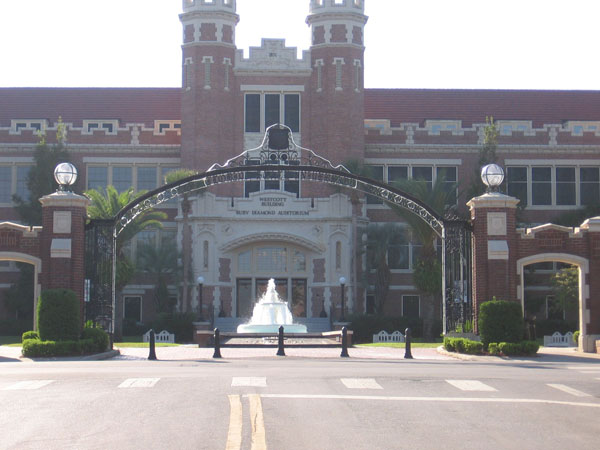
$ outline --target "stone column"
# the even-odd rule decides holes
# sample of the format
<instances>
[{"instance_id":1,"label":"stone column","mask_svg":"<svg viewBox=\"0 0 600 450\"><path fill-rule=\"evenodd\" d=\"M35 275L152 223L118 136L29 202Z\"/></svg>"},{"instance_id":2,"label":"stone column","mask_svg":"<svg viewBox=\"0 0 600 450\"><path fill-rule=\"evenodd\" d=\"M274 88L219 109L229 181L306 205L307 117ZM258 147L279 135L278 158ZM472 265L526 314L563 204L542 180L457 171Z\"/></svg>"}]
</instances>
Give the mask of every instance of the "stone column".
<instances>
[{"instance_id":1,"label":"stone column","mask_svg":"<svg viewBox=\"0 0 600 450\"><path fill-rule=\"evenodd\" d=\"M85 225L88 206L90 202L87 198L70 192L57 192L43 197L39 200L42 205L42 229L40 255L42 260L42 269L41 284L42 290L47 289L65 288L73 290L80 301L80 316L83 322L84 314L84 286L85 270L84 263L85 241Z\"/></svg>"},{"instance_id":2,"label":"stone column","mask_svg":"<svg viewBox=\"0 0 600 450\"><path fill-rule=\"evenodd\" d=\"M472 199L467 203L470 209L473 228L473 304L475 333L479 331L477 323L480 304L495 297L499 300L510 300L517 301L516 276L516 206L520 200L500 193L488 193Z\"/></svg>"}]
</instances>

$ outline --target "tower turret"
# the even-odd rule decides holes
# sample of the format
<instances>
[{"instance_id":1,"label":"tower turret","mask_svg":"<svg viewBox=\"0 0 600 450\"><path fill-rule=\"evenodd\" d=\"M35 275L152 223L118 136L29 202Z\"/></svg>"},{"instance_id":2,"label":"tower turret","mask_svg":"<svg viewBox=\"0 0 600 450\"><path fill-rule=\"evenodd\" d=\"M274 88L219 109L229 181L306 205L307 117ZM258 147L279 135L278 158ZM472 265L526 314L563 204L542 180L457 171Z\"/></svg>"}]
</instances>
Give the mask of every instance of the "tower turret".
<instances>
[{"instance_id":1,"label":"tower turret","mask_svg":"<svg viewBox=\"0 0 600 450\"><path fill-rule=\"evenodd\" d=\"M362 158L364 151L364 28L368 19L364 12L364 0L310 0L310 13L306 20L311 29L311 62L313 71L311 85L312 95L311 110L316 113L311 115L310 134L308 145L322 153L327 153L328 157L337 162L352 158Z\"/></svg>"},{"instance_id":2,"label":"tower turret","mask_svg":"<svg viewBox=\"0 0 600 450\"><path fill-rule=\"evenodd\" d=\"M214 161L221 161L225 155L235 155L233 119L235 114L234 105L234 89L233 64L235 60L235 28L240 19L236 12L236 0L183 0L183 14L179 15L183 28L183 40L182 123L181 154L182 166L189 169L206 170Z\"/></svg>"}]
</instances>

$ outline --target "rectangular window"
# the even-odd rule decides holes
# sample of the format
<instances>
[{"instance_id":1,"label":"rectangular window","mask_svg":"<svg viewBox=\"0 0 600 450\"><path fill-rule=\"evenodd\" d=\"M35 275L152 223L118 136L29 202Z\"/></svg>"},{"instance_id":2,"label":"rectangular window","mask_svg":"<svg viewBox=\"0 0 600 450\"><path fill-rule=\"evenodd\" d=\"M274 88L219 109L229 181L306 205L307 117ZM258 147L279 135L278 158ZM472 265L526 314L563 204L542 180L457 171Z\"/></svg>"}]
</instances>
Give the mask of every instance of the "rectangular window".
<instances>
[{"instance_id":1,"label":"rectangular window","mask_svg":"<svg viewBox=\"0 0 600 450\"><path fill-rule=\"evenodd\" d=\"M427 184L428 190L431 190L433 185L432 167L419 167L417 166L412 168L412 177L414 180L422 182Z\"/></svg>"},{"instance_id":2,"label":"rectangular window","mask_svg":"<svg viewBox=\"0 0 600 450\"><path fill-rule=\"evenodd\" d=\"M28 176L32 166L17 166L16 194L21 198L27 202L30 198L30 193L27 184Z\"/></svg>"},{"instance_id":3,"label":"rectangular window","mask_svg":"<svg viewBox=\"0 0 600 450\"><path fill-rule=\"evenodd\" d=\"M286 94L284 97L284 108L285 112L284 123L290 128L292 132L299 132L300 120L300 98L298 94Z\"/></svg>"},{"instance_id":4,"label":"rectangular window","mask_svg":"<svg viewBox=\"0 0 600 450\"><path fill-rule=\"evenodd\" d=\"M409 245L408 243L402 234L398 234L390 243L388 250L388 265L390 269L409 269Z\"/></svg>"},{"instance_id":5,"label":"rectangular window","mask_svg":"<svg viewBox=\"0 0 600 450\"><path fill-rule=\"evenodd\" d=\"M131 187L133 182L132 177L132 167L112 167L112 184L118 192L123 192L127 190Z\"/></svg>"},{"instance_id":6,"label":"rectangular window","mask_svg":"<svg viewBox=\"0 0 600 450\"><path fill-rule=\"evenodd\" d=\"M265 171L264 174L265 181L264 182L264 190L280 190L280 171ZM266 164L278 164L278 162L267 161Z\"/></svg>"},{"instance_id":7,"label":"rectangular window","mask_svg":"<svg viewBox=\"0 0 600 450\"><path fill-rule=\"evenodd\" d=\"M140 296L124 296L124 319L129 320L133 320L138 323L142 322L142 300Z\"/></svg>"},{"instance_id":8,"label":"rectangular window","mask_svg":"<svg viewBox=\"0 0 600 450\"><path fill-rule=\"evenodd\" d=\"M449 193L449 196L447 205L456 205L457 201L457 171L456 167L437 167L436 172L436 179L441 180L445 188L445 191Z\"/></svg>"},{"instance_id":9,"label":"rectangular window","mask_svg":"<svg viewBox=\"0 0 600 450\"><path fill-rule=\"evenodd\" d=\"M598 204L600 199L599 190L600 185L599 182L599 168L585 168L580 168L580 187L581 205L584 206Z\"/></svg>"},{"instance_id":10,"label":"rectangular window","mask_svg":"<svg viewBox=\"0 0 600 450\"><path fill-rule=\"evenodd\" d=\"M556 205L576 205L576 192L575 171L575 167L556 167Z\"/></svg>"},{"instance_id":11,"label":"rectangular window","mask_svg":"<svg viewBox=\"0 0 600 450\"><path fill-rule=\"evenodd\" d=\"M515 197L519 199L521 203L521 205L525 206L528 204L527 199L527 167L507 167L507 192L509 196Z\"/></svg>"},{"instance_id":12,"label":"rectangular window","mask_svg":"<svg viewBox=\"0 0 600 450\"><path fill-rule=\"evenodd\" d=\"M140 191L144 190L151 191L157 187L157 167L137 167L137 190Z\"/></svg>"},{"instance_id":13,"label":"rectangular window","mask_svg":"<svg viewBox=\"0 0 600 450\"><path fill-rule=\"evenodd\" d=\"M378 181L383 181L383 177L384 171L383 173L384 166L367 166L369 170L369 176ZM367 195L367 204L383 204L382 200L370 195Z\"/></svg>"},{"instance_id":14,"label":"rectangular window","mask_svg":"<svg viewBox=\"0 0 600 450\"><path fill-rule=\"evenodd\" d=\"M280 119L280 94L265 94L265 118L264 127L265 129L274 124L279 123Z\"/></svg>"},{"instance_id":15,"label":"rectangular window","mask_svg":"<svg viewBox=\"0 0 600 450\"><path fill-rule=\"evenodd\" d=\"M260 171L253 171L251 172L245 172L245 190L244 194L247 199L251 193L260 191ZM245 165L260 165L260 160L246 160Z\"/></svg>"},{"instance_id":16,"label":"rectangular window","mask_svg":"<svg viewBox=\"0 0 600 450\"><path fill-rule=\"evenodd\" d=\"M402 295L402 316L412 318L420 318L420 300L419 296L413 295Z\"/></svg>"},{"instance_id":17,"label":"rectangular window","mask_svg":"<svg viewBox=\"0 0 600 450\"><path fill-rule=\"evenodd\" d=\"M392 184L397 181L404 180L408 179L408 166L389 166L387 176L388 174L388 184Z\"/></svg>"},{"instance_id":18,"label":"rectangular window","mask_svg":"<svg viewBox=\"0 0 600 450\"><path fill-rule=\"evenodd\" d=\"M552 190L551 167L532 167L532 205L552 205Z\"/></svg>"},{"instance_id":19,"label":"rectangular window","mask_svg":"<svg viewBox=\"0 0 600 450\"><path fill-rule=\"evenodd\" d=\"M285 171L284 187L285 192L295 193L298 198L299 196L299 184L300 186L299 177L299 172L295 171ZM290 161L288 165L299 165L301 161Z\"/></svg>"},{"instance_id":20,"label":"rectangular window","mask_svg":"<svg viewBox=\"0 0 600 450\"><path fill-rule=\"evenodd\" d=\"M88 167L87 188L90 189L106 189L108 182L108 167L104 166L94 166Z\"/></svg>"},{"instance_id":21,"label":"rectangular window","mask_svg":"<svg viewBox=\"0 0 600 450\"><path fill-rule=\"evenodd\" d=\"M245 132L260 132L260 94L246 94L245 99Z\"/></svg>"},{"instance_id":22,"label":"rectangular window","mask_svg":"<svg viewBox=\"0 0 600 450\"><path fill-rule=\"evenodd\" d=\"M285 247L263 247L256 250L256 265L259 272L281 272L279 273L287 272L287 252Z\"/></svg>"},{"instance_id":23,"label":"rectangular window","mask_svg":"<svg viewBox=\"0 0 600 450\"><path fill-rule=\"evenodd\" d=\"M12 194L12 167L8 166L0 166L0 203L10 203Z\"/></svg>"}]
</instances>

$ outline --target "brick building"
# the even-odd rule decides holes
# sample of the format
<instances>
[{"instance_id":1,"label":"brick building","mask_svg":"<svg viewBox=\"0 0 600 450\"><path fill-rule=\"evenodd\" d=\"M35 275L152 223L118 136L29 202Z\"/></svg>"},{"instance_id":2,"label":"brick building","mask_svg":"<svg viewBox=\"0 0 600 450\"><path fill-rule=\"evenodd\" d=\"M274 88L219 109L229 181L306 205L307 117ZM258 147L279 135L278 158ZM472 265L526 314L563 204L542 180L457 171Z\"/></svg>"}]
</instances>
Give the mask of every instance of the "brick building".
<instances>
[{"instance_id":1,"label":"brick building","mask_svg":"<svg viewBox=\"0 0 600 450\"><path fill-rule=\"evenodd\" d=\"M307 21L313 44L298 59L296 49L286 47L283 39L264 39L260 47L251 48L248 59L236 47L236 0L184 0L182 15L182 89L147 88L0 88L0 221L20 222L10 203L12 194L27 195L25 183L39 131L45 130L50 140L61 116L67 127L68 150L80 174L77 190L113 185L117 188L153 189L164 183L164 175L178 167L201 171L260 145L268 125L282 122L291 128L295 142L338 165L354 158L371 167L376 178L389 182L404 178L419 178L432 185L439 175L457 184L457 211L467 215L465 191L476 173L487 117L493 117L499 129L498 163L506 169L506 193L521 199L520 221L530 225L547 223L562 213L600 202L600 91L541 91L365 89L363 83L366 23L363 0L311 0ZM296 317L317 317L322 309L339 315L340 277L348 279L347 308L359 312L372 310L372 288L363 282L364 259L358 251L367 222L398 221L386 206L366 198L354 199L346 192L278 178L221 186L193 198L191 214L193 277L204 277L203 296L211 314L214 310L235 318L247 317L253 302L270 277L276 278L280 292L290 300ZM396 315L420 316L420 293L412 284L412 268L419 246L406 240L399 243L389 263L392 270L391 297L385 312ZM154 282L141 275L124 289L124 305L118 313L142 323L152 319ZM129 248L133 258L141 243L159 244L182 236L182 213L177 202L164 206L169 218L160 232L144 231ZM5 288L16 268L12 262L1 261ZM168 289L181 305L181 289L174 283ZM548 261L538 270L551 272L559 266Z\"/></svg>"}]
</instances>

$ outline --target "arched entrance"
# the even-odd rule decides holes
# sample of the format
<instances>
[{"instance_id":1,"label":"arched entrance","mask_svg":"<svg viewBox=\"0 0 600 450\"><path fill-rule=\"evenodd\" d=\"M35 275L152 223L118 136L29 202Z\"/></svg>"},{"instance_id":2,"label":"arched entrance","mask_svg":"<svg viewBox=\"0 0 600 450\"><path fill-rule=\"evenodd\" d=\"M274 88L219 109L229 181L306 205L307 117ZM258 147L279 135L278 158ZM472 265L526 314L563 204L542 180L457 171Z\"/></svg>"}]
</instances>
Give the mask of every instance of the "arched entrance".
<instances>
[{"instance_id":1,"label":"arched entrance","mask_svg":"<svg viewBox=\"0 0 600 450\"><path fill-rule=\"evenodd\" d=\"M469 300L470 265L465 262L469 260L470 231L466 223L459 220L448 220L440 216L427 205L408 194L383 182L350 173L343 165L334 166L330 161L317 155L312 151L299 146L294 142L290 129L282 125L273 125L267 130L261 147L246 151L222 165L215 164L206 172L191 176L149 192L122 209L112 221L93 222L88 229L89 243L86 247L92 252L100 246L107 250L101 256L103 263L85 267L93 270L87 275L91 282L90 310L104 300L95 293L111 291L112 305L111 318L115 322L114 299L114 242L123 229L142 212L177 197L204 192L209 188L231 183L242 183L251 188L252 183L264 186L277 180L277 186L283 186L288 195L295 195L296 188L303 183L323 183L350 192L360 192L409 211L423 220L423 225L431 228L442 242L442 301L444 316L444 330L453 327L453 321L463 321L470 308L464 306ZM221 270L219 282L230 282L230 261ZM112 266L113 270L110 288L106 268ZM104 304L99 309L104 317L108 315L108 305ZM231 297L231 288L224 290L218 295ZM298 199L314 203L314 198L302 197ZM292 210L290 214L302 215L300 211ZM112 261L112 265L108 265L108 256Z\"/></svg>"},{"instance_id":2,"label":"arched entrance","mask_svg":"<svg viewBox=\"0 0 600 450\"><path fill-rule=\"evenodd\" d=\"M33 320L32 329L37 329L37 303L41 292L40 277L42 266L42 262L40 258L30 255L18 252L0 251L0 261L14 261L33 265L33 290L34 294L31 300L33 304Z\"/></svg>"},{"instance_id":3,"label":"arched entrance","mask_svg":"<svg viewBox=\"0 0 600 450\"><path fill-rule=\"evenodd\" d=\"M522 258L517 261L517 275L520 280L520 284L518 288L518 296L525 315L525 267L534 264L546 262L559 262L572 265L578 267L579 277L579 297L578 301L579 315L579 329L582 335L587 335L587 329L586 325L590 318L586 316L586 310L584 306L588 300L590 290L587 281L589 273L589 263L588 259L575 255L563 253L542 253Z\"/></svg>"}]
</instances>

